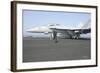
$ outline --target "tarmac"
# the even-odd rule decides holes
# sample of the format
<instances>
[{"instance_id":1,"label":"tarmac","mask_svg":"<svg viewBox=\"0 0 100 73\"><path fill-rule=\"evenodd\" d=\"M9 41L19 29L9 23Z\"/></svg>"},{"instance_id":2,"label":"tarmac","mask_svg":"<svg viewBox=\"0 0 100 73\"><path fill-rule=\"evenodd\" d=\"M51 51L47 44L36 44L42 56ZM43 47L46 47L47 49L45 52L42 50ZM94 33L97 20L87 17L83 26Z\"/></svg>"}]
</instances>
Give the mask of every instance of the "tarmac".
<instances>
[{"instance_id":1,"label":"tarmac","mask_svg":"<svg viewBox=\"0 0 100 73\"><path fill-rule=\"evenodd\" d=\"M72 60L82 60L91 59L91 40L89 39L58 39L58 42L56 43L55 44L54 40L50 40L49 38L37 38L27 37L23 37L23 62L38 62L53 61L57 61Z\"/></svg>"}]
</instances>

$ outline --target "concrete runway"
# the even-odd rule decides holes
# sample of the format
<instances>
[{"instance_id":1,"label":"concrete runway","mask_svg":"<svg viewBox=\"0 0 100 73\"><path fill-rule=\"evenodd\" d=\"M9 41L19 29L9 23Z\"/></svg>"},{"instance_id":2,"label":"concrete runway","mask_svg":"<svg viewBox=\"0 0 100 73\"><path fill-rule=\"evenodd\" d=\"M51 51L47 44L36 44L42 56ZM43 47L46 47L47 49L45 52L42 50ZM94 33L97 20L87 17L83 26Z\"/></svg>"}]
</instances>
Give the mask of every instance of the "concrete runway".
<instances>
[{"instance_id":1,"label":"concrete runway","mask_svg":"<svg viewBox=\"0 0 100 73\"><path fill-rule=\"evenodd\" d=\"M56 43L52 40L51 40L48 38L40 39L42 38L40 38L24 37L23 40L23 62L35 62L50 61L55 61L70 60L81 60L90 59L91 57L90 53L91 54L90 50L91 52L91 44L90 46L91 40L87 39L77 39L79 40L71 39L58 39L58 43Z\"/></svg>"}]
</instances>

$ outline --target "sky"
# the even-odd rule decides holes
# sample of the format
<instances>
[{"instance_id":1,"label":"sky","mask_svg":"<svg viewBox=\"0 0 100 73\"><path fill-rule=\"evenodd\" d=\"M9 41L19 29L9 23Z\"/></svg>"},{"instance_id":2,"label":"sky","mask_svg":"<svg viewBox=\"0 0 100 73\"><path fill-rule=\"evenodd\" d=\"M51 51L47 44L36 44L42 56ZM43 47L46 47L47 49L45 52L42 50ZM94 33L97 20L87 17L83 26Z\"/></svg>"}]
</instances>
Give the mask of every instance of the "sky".
<instances>
[{"instance_id":1,"label":"sky","mask_svg":"<svg viewBox=\"0 0 100 73\"><path fill-rule=\"evenodd\" d=\"M91 14L90 13L76 12L66 12L62 11L64 12L58 11L47 11L33 10L23 10L22 16L23 14L22 18L23 16L22 20L23 18L23 36L28 36L35 35L39 36L37 35L39 34L26 32L26 30L31 28L43 26L47 26L51 24L58 24L66 26L76 27L79 26L80 22L84 22L83 23L87 22L87 19L88 21L91 17ZM41 34L42 36L44 35L42 34Z\"/></svg>"}]
</instances>

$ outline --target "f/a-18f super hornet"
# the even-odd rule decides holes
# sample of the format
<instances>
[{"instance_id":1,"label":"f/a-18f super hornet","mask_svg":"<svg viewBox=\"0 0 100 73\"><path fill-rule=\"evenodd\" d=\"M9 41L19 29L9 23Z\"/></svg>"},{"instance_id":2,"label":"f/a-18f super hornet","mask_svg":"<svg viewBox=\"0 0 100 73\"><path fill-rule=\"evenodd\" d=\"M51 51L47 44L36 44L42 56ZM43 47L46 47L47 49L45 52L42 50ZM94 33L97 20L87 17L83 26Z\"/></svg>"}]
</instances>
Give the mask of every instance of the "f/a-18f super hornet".
<instances>
[{"instance_id":1,"label":"f/a-18f super hornet","mask_svg":"<svg viewBox=\"0 0 100 73\"><path fill-rule=\"evenodd\" d=\"M91 32L91 30L90 23L91 25L90 20L89 20L84 24L85 23L80 23L79 26L75 27L71 27L65 26L58 24L51 24L47 26L43 26L31 28L27 30L27 32L34 33L39 33L50 34L50 39L54 39L54 40L58 38L56 37L60 37L59 36L63 38L77 39L79 39L81 34L86 34Z\"/></svg>"}]
</instances>

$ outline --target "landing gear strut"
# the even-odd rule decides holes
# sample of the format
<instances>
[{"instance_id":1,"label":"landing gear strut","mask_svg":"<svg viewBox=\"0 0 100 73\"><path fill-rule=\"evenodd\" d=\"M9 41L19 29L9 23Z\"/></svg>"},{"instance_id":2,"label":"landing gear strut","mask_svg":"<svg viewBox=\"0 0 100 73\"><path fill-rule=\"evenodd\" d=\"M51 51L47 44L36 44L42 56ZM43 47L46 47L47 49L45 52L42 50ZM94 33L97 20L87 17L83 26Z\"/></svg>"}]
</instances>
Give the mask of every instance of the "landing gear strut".
<instances>
[{"instance_id":1,"label":"landing gear strut","mask_svg":"<svg viewBox=\"0 0 100 73\"><path fill-rule=\"evenodd\" d=\"M78 34L72 37L75 39L79 39L80 35Z\"/></svg>"}]
</instances>

